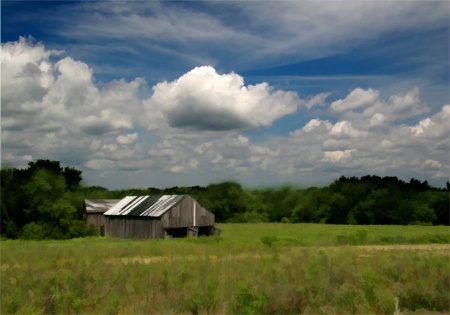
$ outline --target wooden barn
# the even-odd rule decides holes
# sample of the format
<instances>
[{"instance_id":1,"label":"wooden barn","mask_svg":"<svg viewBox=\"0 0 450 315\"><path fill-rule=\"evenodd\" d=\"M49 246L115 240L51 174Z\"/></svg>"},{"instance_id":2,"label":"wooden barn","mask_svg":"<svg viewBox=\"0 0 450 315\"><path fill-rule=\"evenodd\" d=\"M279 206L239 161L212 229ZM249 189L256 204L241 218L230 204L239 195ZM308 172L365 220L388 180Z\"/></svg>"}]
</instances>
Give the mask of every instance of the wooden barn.
<instances>
[{"instance_id":1,"label":"wooden barn","mask_svg":"<svg viewBox=\"0 0 450 315\"><path fill-rule=\"evenodd\" d=\"M164 238L194 236L207 236L220 234L220 230L214 227L215 219L214 214L210 212L199 204L195 199L188 195L164 195L162 196L128 196L121 200L110 209L104 213L105 221L105 236L114 237L143 239Z\"/></svg>"},{"instance_id":2,"label":"wooden barn","mask_svg":"<svg viewBox=\"0 0 450 315\"><path fill-rule=\"evenodd\" d=\"M100 235L104 235L104 213L121 200L119 199L90 199L84 201L83 219L88 227L92 224L100 230Z\"/></svg>"}]
</instances>

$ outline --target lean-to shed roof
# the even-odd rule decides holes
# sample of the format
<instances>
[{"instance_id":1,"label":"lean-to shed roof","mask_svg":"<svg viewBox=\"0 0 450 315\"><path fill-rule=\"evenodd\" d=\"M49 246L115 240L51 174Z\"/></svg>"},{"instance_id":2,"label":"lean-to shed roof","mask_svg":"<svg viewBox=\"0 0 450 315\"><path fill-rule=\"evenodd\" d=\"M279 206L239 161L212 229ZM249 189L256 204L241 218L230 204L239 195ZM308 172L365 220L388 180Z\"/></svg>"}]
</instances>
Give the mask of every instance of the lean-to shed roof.
<instances>
[{"instance_id":1,"label":"lean-to shed roof","mask_svg":"<svg viewBox=\"0 0 450 315\"><path fill-rule=\"evenodd\" d=\"M103 213L110 209L112 207L118 202L121 200L119 199L86 199L85 202L85 208L87 213Z\"/></svg>"},{"instance_id":2,"label":"lean-to shed roof","mask_svg":"<svg viewBox=\"0 0 450 315\"><path fill-rule=\"evenodd\" d=\"M163 195L161 196L127 196L121 200L107 211L103 215L120 216L118 215L132 216L159 217L183 199L186 195Z\"/></svg>"}]
</instances>

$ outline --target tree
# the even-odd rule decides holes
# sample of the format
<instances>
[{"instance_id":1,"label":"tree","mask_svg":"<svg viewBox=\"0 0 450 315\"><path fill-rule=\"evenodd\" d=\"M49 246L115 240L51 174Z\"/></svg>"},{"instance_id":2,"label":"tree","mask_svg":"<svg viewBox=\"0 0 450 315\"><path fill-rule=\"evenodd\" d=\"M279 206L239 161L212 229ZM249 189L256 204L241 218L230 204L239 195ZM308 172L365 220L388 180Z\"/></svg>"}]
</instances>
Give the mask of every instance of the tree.
<instances>
[{"instance_id":1,"label":"tree","mask_svg":"<svg viewBox=\"0 0 450 315\"><path fill-rule=\"evenodd\" d=\"M65 180L66 188L67 189L71 191L75 191L79 187L82 180L82 171L76 169L72 167L66 166L62 172L62 176L63 175Z\"/></svg>"},{"instance_id":2,"label":"tree","mask_svg":"<svg viewBox=\"0 0 450 315\"><path fill-rule=\"evenodd\" d=\"M27 169L2 169L1 176L1 211L2 219L1 226L3 235L10 238L41 239L47 238L56 239L63 239L93 234L86 227L84 222L79 220L81 216L81 207L83 203L83 195L78 191L81 180L81 171L71 167L62 168L59 161L41 160L30 162Z\"/></svg>"},{"instance_id":3,"label":"tree","mask_svg":"<svg viewBox=\"0 0 450 315\"><path fill-rule=\"evenodd\" d=\"M39 226L44 230L43 234L44 238L59 239L68 238L71 222L76 219L77 209L70 203L66 194L66 186L64 177L61 174L57 175L46 169L38 169L33 176L30 182L27 183L24 188L29 201L29 208L24 210L29 220L34 223L32 230L28 229L25 231L40 231ZM41 238L43 232L38 232L37 238Z\"/></svg>"},{"instance_id":4,"label":"tree","mask_svg":"<svg viewBox=\"0 0 450 315\"><path fill-rule=\"evenodd\" d=\"M233 182L224 182L217 184L212 184L206 187L205 191L198 194L199 201L203 206L211 211L215 214L216 221L220 222L224 222L229 219L235 214L245 212L244 199L245 194L240 184Z\"/></svg>"},{"instance_id":5,"label":"tree","mask_svg":"<svg viewBox=\"0 0 450 315\"><path fill-rule=\"evenodd\" d=\"M329 188L318 188L314 187L306 190L299 199L297 204L292 211L292 222L304 222L325 223L329 219L330 213L331 208L328 202L329 198Z\"/></svg>"}]
</instances>

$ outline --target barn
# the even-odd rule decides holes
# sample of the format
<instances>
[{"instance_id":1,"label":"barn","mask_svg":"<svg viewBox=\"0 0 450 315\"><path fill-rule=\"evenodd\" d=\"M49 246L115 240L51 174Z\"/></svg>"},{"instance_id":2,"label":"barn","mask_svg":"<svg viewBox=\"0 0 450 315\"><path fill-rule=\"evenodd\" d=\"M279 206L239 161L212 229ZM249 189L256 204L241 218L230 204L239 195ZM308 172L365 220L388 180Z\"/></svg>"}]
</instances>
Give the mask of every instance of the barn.
<instances>
[{"instance_id":1,"label":"barn","mask_svg":"<svg viewBox=\"0 0 450 315\"><path fill-rule=\"evenodd\" d=\"M160 196L129 196L125 197L104 213L105 223L105 236L114 237L145 239L155 239L192 236L207 236L220 234L220 230L214 226L215 220L214 214L210 212L199 204L195 199L188 195L164 195Z\"/></svg>"},{"instance_id":2,"label":"barn","mask_svg":"<svg viewBox=\"0 0 450 315\"><path fill-rule=\"evenodd\" d=\"M83 218L84 222L85 221L87 226L90 226L92 224L100 230L100 235L104 235L104 213L116 204L121 199L88 199L84 201Z\"/></svg>"}]
</instances>

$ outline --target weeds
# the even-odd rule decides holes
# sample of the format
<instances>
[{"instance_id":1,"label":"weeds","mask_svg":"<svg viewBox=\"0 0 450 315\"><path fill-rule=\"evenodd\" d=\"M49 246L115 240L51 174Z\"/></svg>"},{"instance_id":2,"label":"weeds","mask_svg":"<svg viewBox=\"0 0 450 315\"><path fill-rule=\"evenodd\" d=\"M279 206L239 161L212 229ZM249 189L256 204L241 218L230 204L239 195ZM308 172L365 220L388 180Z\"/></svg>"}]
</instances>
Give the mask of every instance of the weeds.
<instances>
[{"instance_id":1,"label":"weeds","mask_svg":"<svg viewBox=\"0 0 450 315\"><path fill-rule=\"evenodd\" d=\"M251 289L249 285L245 282L241 281L238 285L232 305L232 313L237 314L260 314L265 313L266 307L268 303L267 296L262 292L258 293Z\"/></svg>"},{"instance_id":2,"label":"weeds","mask_svg":"<svg viewBox=\"0 0 450 315\"><path fill-rule=\"evenodd\" d=\"M336 238L335 244L338 245L363 245L367 243L367 239L368 231L364 229L360 229L353 233L346 233L337 235Z\"/></svg>"},{"instance_id":3,"label":"weeds","mask_svg":"<svg viewBox=\"0 0 450 315\"><path fill-rule=\"evenodd\" d=\"M262 243L270 247L271 247L278 241L278 237L277 237L273 235L264 235L266 236L261 236L260 239Z\"/></svg>"},{"instance_id":4,"label":"weeds","mask_svg":"<svg viewBox=\"0 0 450 315\"><path fill-rule=\"evenodd\" d=\"M450 272L448 268L448 247L435 245L434 251L405 250L375 251L356 246L310 246L315 245L334 245L339 240L344 244L369 244L379 242L380 236L396 238L386 241L410 240L415 238L419 241L446 240L439 227L401 227L380 232L371 227L325 226L331 231L324 233L321 226L297 225L299 231L286 233L283 228L296 225L239 225L243 229L254 229L251 237L243 238L247 231L236 230L236 235L230 234L238 225L223 226L223 239L182 239L163 241L142 241L96 238L61 241L3 241L1 245L1 314L25 313L30 314L93 313L185 313L200 314L227 313L231 314L294 313L372 313L395 314L422 311L449 313Z\"/></svg>"},{"instance_id":5,"label":"weeds","mask_svg":"<svg viewBox=\"0 0 450 315\"><path fill-rule=\"evenodd\" d=\"M394 315L400 315L399 300L396 296L394 299L395 303L394 301L395 304L394 305Z\"/></svg>"}]
</instances>

